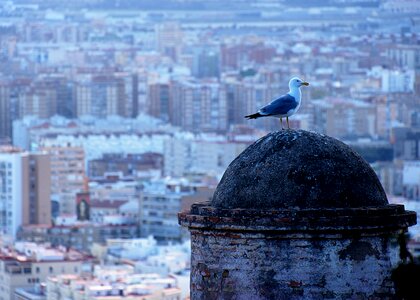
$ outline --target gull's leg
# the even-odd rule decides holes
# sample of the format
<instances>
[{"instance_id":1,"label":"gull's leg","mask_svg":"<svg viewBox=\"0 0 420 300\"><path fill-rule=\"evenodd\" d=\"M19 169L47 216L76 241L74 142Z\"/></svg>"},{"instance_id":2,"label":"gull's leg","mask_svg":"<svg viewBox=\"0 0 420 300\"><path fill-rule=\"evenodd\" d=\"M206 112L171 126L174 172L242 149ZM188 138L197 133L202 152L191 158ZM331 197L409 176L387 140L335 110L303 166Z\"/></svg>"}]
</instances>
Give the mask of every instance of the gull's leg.
<instances>
[{"instance_id":1,"label":"gull's leg","mask_svg":"<svg viewBox=\"0 0 420 300\"><path fill-rule=\"evenodd\" d=\"M289 123L288 116L286 118L288 129L290 129Z\"/></svg>"},{"instance_id":2,"label":"gull's leg","mask_svg":"<svg viewBox=\"0 0 420 300\"><path fill-rule=\"evenodd\" d=\"M279 121L280 119L281 129L283 129L282 117L280 117Z\"/></svg>"}]
</instances>

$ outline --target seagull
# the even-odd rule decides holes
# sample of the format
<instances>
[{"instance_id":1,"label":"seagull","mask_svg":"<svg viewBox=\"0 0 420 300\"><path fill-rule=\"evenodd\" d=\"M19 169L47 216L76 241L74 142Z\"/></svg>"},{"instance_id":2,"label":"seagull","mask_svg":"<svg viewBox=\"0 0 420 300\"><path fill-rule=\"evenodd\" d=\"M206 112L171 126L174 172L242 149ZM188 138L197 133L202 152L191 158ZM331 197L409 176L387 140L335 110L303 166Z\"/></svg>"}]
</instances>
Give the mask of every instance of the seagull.
<instances>
[{"instance_id":1,"label":"seagull","mask_svg":"<svg viewBox=\"0 0 420 300\"><path fill-rule=\"evenodd\" d=\"M288 117L296 113L300 107L301 103L301 93L300 86L307 86L310 84L308 82L304 81L297 77L293 77L289 82L289 92L286 94L274 100L260 109L259 109L257 113L245 116L245 118L250 119L256 119L262 117L276 117L280 119L281 126L283 130L282 118L286 116L287 125L290 130Z\"/></svg>"}]
</instances>

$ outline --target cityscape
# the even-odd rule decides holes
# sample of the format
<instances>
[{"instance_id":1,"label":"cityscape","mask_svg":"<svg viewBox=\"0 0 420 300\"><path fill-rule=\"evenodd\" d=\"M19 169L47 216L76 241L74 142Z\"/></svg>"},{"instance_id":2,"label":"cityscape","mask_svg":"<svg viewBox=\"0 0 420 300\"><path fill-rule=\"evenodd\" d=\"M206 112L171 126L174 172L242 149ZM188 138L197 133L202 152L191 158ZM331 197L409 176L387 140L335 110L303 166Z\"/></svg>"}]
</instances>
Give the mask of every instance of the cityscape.
<instances>
[{"instance_id":1,"label":"cityscape","mask_svg":"<svg viewBox=\"0 0 420 300\"><path fill-rule=\"evenodd\" d=\"M190 233L178 224L178 213L190 208L193 203L209 201L229 164L247 147L271 131L283 130L277 118L250 120L243 118L287 91L289 79L296 75L311 84L302 91L302 105L298 113L289 118L291 128L317 132L343 141L361 155L376 172L389 201L420 213L420 0L320 0L312 1L252 0L169 0L159 1L141 0L0 0L0 300L84 300L121 299L174 300L189 299L191 256ZM420 226L409 229L408 250L416 257L420 256Z\"/></svg>"}]
</instances>

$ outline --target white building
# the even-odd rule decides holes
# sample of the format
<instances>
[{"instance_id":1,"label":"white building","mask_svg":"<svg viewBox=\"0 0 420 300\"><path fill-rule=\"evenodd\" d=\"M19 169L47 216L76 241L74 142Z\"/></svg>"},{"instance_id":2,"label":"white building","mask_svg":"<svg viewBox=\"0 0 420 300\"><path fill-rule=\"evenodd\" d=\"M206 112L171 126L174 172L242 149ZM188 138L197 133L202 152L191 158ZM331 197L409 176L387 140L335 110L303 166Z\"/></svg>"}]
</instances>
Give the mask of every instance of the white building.
<instances>
[{"instance_id":1,"label":"white building","mask_svg":"<svg viewBox=\"0 0 420 300\"><path fill-rule=\"evenodd\" d=\"M162 276L167 276L171 274L181 274L186 271L190 269L190 264L191 250L189 245L190 241L188 240L183 243L179 244L164 246L159 246L155 248L157 251L153 254L148 256L144 259L140 260L136 262L135 267L138 272L145 273L156 273Z\"/></svg>"},{"instance_id":2,"label":"white building","mask_svg":"<svg viewBox=\"0 0 420 300\"><path fill-rule=\"evenodd\" d=\"M157 253L157 241L151 235L146 238L130 239L107 239L107 248L108 258L113 259L120 259L139 260L147 258L149 256Z\"/></svg>"},{"instance_id":3,"label":"white building","mask_svg":"<svg viewBox=\"0 0 420 300\"><path fill-rule=\"evenodd\" d=\"M167 179L153 180L143 183L142 191L139 191L139 217L141 236L146 237L152 234L157 240L178 241L186 237L188 233L178 225L178 212L182 211L190 207L192 203L203 201L208 201L214 192L214 188L198 183L192 183L185 179Z\"/></svg>"},{"instance_id":4,"label":"white building","mask_svg":"<svg viewBox=\"0 0 420 300\"><path fill-rule=\"evenodd\" d=\"M381 71L382 83L381 90L386 93L399 92L413 92L414 90L415 74L414 70L408 70L404 71L400 70L393 70L385 69Z\"/></svg>"},{"instance_id":5,"label":"white building","mask_svg":"<svg viewBox=\"0 0 420 300\"><path fill-rule=\"evenodd\" d=\"M246 147L256 140L256 137L249 136L241 141L229 140L226 137L218 135L201 135L192 137L187 135L182 136L178 135L166 140L164 146L164 173L166 176L181 177L189 173L207 174L221 177L228 166Z\"/></svg>"},{"instance_id":6,"label":"white building","mask_svg":"<svg viewBox=\"0 0 420 300\"><path fill-rule=\"evenodd\" d=\"M73 274L79 274L90 269L90 259L83 254L72 249L68 250L61 248L52 248L49 246L26 242L18 242L11 246L5 247L1 247L0 252L0 299L6 300L25 299L38 299L36 298L29 298L30 294L35 294L22 291L32 288L45 282L48 276L53 276L70 273ZM18 295L14 294L18 291Z\"/></svg>"},{"instance_id":7,"label":"white building","mask_svg":"<svg viewBox=\"0 0 420 300\"><path fill-rule=\"evenodd\" d=\"M182 183L179 182L172 184L163 180L155 181L143 183L143 189L140 193L139 201L139 213L141 236L145 237L151 235L152 235L161 240L180 240L183 236L183 229L178 225L177 212L181 211L183 207L188 205L183 203L183 196L192 194L192 190L187 189L183 190Z\"/></svg>"},{"instance_id":8,"label":"white building","mask_svg":"<svg viewBox=\"0 0 420 300\"><path fill-rule=\"evenodd\" d=\"M420 161L404 161L402 181L403 185L403 193L406 198L416 200L420 200Z\"/></svg>"},{"instance_id":9,"label":"white building","mask_svg":"<svg viewBox=\"0 0 420 300\"><path fill-rule=\"evenodd\" d=\"M17 231L19 226L22 225L23 213L23 202L22 204L23 196L23 178L22 174L23 170L22 163L22 154L18 152L16 153L0 153L0 227L1 235L7 235L14 236Z\"/></svg>"},{"instance_id":10,"label":"white building","mask_svg":"<svg viewBox=\"0 0 420 300\"><path fill-rule=\"evenodd\" d=\"M130 201L136 198L136 188L138 184L136 181L128 181L106 182L95 182L91 180L89 183L89 191L92 199L100 199L119 200L123 200Z\"/></svg>"},{"instance_id":11,"label":"white building","mask_svg":"<svg viewBox=\"0 0 420 300\"><path fill-rule=\"evenodd\" d=\"M189 173L204 173L220 177L232 160L260 136L251 135L239 137L235 135L227 136L212 134L203 134L195 135L189 132L185 132L170 126L160 127L155 118L143 117L135 121L119 118L115 120L93 120L89 122L81 120L72 122L62 118L54 118L49 121L33 120L29 118L14 122L14 141L16 145L23 148L36 150L42 147L46 148L53 147L82 147L85 154L85 169L89 160L102 158L104 154L116 153L127 154L142 154L148 152L163 154L164 158L164 175L169 176L179 177ZM140 126L149 120L151 124ZM149 127L154 123L156 127Z\"/></svg>"},{"instance_id":12,"label":"white building","mask_svg":"<svg viewBox=\"0 0 420 300\"><path fill-rule=\"evenodd\" d=\"M135 119L128 119L115 116L104 119L98 119L91 117L83 117L77 120L67 119L62 117L56 116L47 120L27 117L21 120L14 121L13 126L13 137L14 145L24 149L30 149L34 150L44 146L45 147L62 146L83 147L87 159L100 158L105 153L136 153L153 152L162 153L163 142L162 139L177 130L169 125L164 125L161 121L146 115L142 115Z\"/></svg>"},{"instance_id":13,"label":"white building","mask_svg":"<svg viewBox=\"0 0 420 300\"><path fill-rule=\"evenodd\" d=\"M125 265L118 266L96 266L92 277L83 277L69 274L49 278L47 284L47 300L68 300L66 299L81 300L112 299L117 300L121 299L128 300L141 300L145 299L156 300L181 300L181 291L177 286L177 282L175 278L167 277L162 277L157 274L135 274L132 267Z\"/></svg>"},{"instance_id":14,"label":"white building","mask_svg":"<svg viewBox=\"0 0 420 300\"><path fill-rule=\"evenodd\" d=\"M387 50L387 57L397 64L398 67L402 68L406 68L412 70L420 68L420 46L418 45L395 44L395 45ZM419 2L415 0L410 2L419 4ZM401 0L397 0L394 2L401 2Z\"/></svg>"},{"instance_id":15,"label":"white building","mask_svg":"<svg viewBox=\"0 0 420 300\"><path fill-rule=\"evenodd\" d=\"M389 0L385 1L382 1L380 8L385 11L397 14L406 13L420 13L420 4L418 1L414 0Z\"/></svg>"},{"instance_id":16,"label":"white building","mask_svg":"<svg viewBox=\"0 0 420 300\"><path fill-rule=\"evenodd\" d=\"M107 261L110 262L122 263L130 261L130 265L134 265L136 273L147 274L158 274L163 277L168 277L175 278L177 282L177 287L181 289L182 299L186 299L189 295L190 271L191 252L190 241L187 240L182 243L178 243L166 245L158 245L156 240L151 236L146 238L132 239L109 239L101 254L98 258L103 260L107 255Z\"/></svg>"},{"instance_id":17,"label":"white building","mask_svg":"<svg viewBox=\"0 0 420 300\"><path fill-rule=\"evenodd\" d=\"M39 224L48 224L52 221L50 216L51 212L50 193L49 188L44 188L50 186L50 165L49 156L44 153L32 153L24 152L12 147L0 147L0 234L14 238L20 225Z\"/></svg>"}]
</instances>

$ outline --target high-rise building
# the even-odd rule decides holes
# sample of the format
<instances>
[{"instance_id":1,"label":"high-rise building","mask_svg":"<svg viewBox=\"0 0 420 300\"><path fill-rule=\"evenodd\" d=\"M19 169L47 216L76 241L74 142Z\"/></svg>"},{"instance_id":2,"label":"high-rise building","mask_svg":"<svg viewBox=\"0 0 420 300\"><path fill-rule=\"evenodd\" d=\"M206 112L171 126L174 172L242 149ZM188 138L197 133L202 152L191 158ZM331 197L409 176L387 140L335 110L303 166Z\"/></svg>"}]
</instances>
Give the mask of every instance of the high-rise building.
<instances>
[{"instance_id":1,"label":"high-rise building","mask_svg":"<svg viewBox=\"0 0 420 300\"><path fill-rule=\"evenodd\" d=\"M420 174L420 161L404 161L403 166L403 174L402 178L403 192L403 196L408 199L419 201L420 199L420 180L419 182Z\"/></svg>"},{"instance_id":2,"label":"high-rise building","mask_svg":"<svg viewBox=\"0 0 420 300\"><path fill-rule=\"evenodd\" d=\"M239 141L228 141L215 136L213 137L198 139L190 139L172 138L165 141L164 154L164 175L167 176L181 177L191 173L198 174L209 174L217 176L222 175L224 171L235 158L238 155L252 142L246 139Z\"/></svg>"},{"instance_id":3,"label":"high-rise building","mask_svg":"<svg viewBox=\"0 0 420 300\"><path fill-rule=\"evenodd\" d=\"M17 120L22 118L21 113L21 94L30 89L32 79L28 77L19 77L9 82L9 86L10 90L9 107L10 116L9 114L11 125L10 125L12 133L12 141L13 139L13 128L12 124Z\"/></svg>"},{"instance_id":4,"label":"high-rise building","mask_svg":"<svg viewBox=\"0 0 420 300\"><path fill-rule=\"evenodd\" d=\"M51 117L57 113L57 91L52 87L47 85L43 85L39 84L31 87L26 91L19 95L19 113L20 117L29 116L36 116L40 118L47 118Z\"/></svg>"},{"instance_id":5,"label":"high-rise building","mask_svg":"<svg viewBox=\"0 0 420 300\"><path fill-rule=\"evenodd\" d=\"M60 74L51 74L41 79L42 84L46 85L55 90L57 99L56 104L56 114L64 116L70 118L74 117L75 111L75 107L73 93L72 84L64 75Z\"/></svg>"},{"instance_id":6,"label":"high-rise building","mask_svg":"<svg viewBox=\"0 0 420 300\"><path fill-rule=\"evenodd\" d=\"M53 146L41 148L42 150L50 155L51 161L51 197L53 202L58 206L58 210L54 208L54 215L59 214L69 214L74 215L76 212L76 194L85 190L85 186L84 151L82 147L70 146Z\"/></svg>"},{"instance_id":7,"label":"high-rise building","mask_svg":"<svg viewBox=\"0 0 420 300\"><path fill-rule=\"evenodd\" d=\"M210 45L203 46L197 47L193 49L193 75L199 78L214 77L219 77L220 73L220 52L219 48Z\"/></svg>"},{"instance_id":8,"label":"high-rise building","mask_svg":"<svg viewBox=\"0 0 420 300\"><path fill-rule=\"evenodd\" d=\"M45 153L33 153L23 152L15 148L9 147L4 147L0 149L0 218L0 230L2 234L14 237L20 225L39 224L50 224L51 220L50 183L50 164L49 155Z\"/></svg>"},{"instance_id":9,"label":"high-rise building","mask_svg":"<svg viewBox=\"0 0 420 300\"><path fill-rule=\"evenodd\" d=\"M394 146L394 156L395 158L407 161L420 161L420 130L415 128L406 128L402 127L400 128L393 128L392 133L392 139Z\"/></svg>"},{"instance_id":10,"label":"high-rise building","mask_svg":"<svg viewBox=\"0 0 420 300\"><path fill-rule=\"evenodd\" d=\"M209 82L201 82L184 80L175 82L172 87L171 98L170 122L174 125L182 127L184 129L195 132L204 131L223 131L227 129L226 114L226 101L223 93L221 92L219 83Z\"/></svg>"},{"instance_id":11,"label":"high-rise building","mask_svg":"<svg viewBox=\"0 0 420 300\"><path fill-rule=\"evenodd\" d=\"M416 69L418 70L415 70L414 87L414 92L417 97L420 96L420 69ZM419 101L420 103L420 100Z\"/></svg>"},{"instance_id":12,"label":"high-rise building","mask_svg":"<svg viewBox=\"0 0 420 300\"><path fill-rule=\"evenodd\" d=\"M89 115L101 118L105 118L107 116L117 115L124 116L125 91L124 86L124 82L121 78L117 78L114 76L107 76L95 76L86 80L80 80L76 82L74 87L75 91L76 115L79 117L85 115Z\"/></svg>"},{"instance_id":13,"label":"high-rise building","mask_svg":"<svg viewBox=\"0 0 420 300\"><path fill-rule=\"evenodd\" d=\"M243 116L246 115L243 107L241 104L242 96L242 84L236 80L232 82L228 82L223 85L223 92L225 96L226 102L227 116L227 120L228 124L243 124L244 120ZM255 111L255 108L251 109Z\"/></svg>"},{"instance_id":14,"label":"high-rise building","mask_svg":"<svg viewBox=\"0 0 420 300\"><path fill-rule=\"evenodd\" d=\"M401 92L413 92L414 90L415 74L414 70L407 70L405 71L384 69L381 74L382 76L382 91L386 93Z\"/></svg>"},{"instance_id":15,"label":"high-rise building","mask_svg":"<svg viewBox=\"0 0 420 300\"><path fill-rule=\"evenodd\" d=\"M415 45L393 44L387 51L387 55L397 66L401 68L418 69L420 68L420 45Z\"/></svg>"},{"instance_id":16,"label":"high-rise building","mask_svg":"<svg viewBox=\"0 0 420 300\"><path fill-rule=\"evenodd\" d=\"M139 99L138 75L129 73L115 73L116 79L122 81L124 92L123 90L124 95L123 108L123 116L130 118L136 118L139 112L139 103L138 97Z\"/></svg>"},{"instance_id":17,"label":"high-rise building","mask_svg":"<svg viewBox=\"0 0 420 300\"><path fill-rule=\"evenodd\" d=\"M165 176L182 177L190 167L190 163L189 161L191 152L190 147L191 141L189 140L177 139L173 137L164 142L164 172L163 172Z\"/></svg>"},{"instance_id":18,"label":"high-rise building","mask_svg":"<svg viewBox=\"0 0 420 300\"><path fill-rule=\"evenodd\" d=\"M226 104L226 117L228 126L233 125L243 124L247 122L244 116L254 112L267 103L279 96L279 89L278 84L269 84L266 82L256 82L253 80L246 81L234 80L227 80L222 86L222 94L224 95ZM263 125L269 120L265 119L256 122L256 126ZM270 79L266 78L267 81Z\"/></svg>"},{"instance_id":19,"label":"high-rise building","mask_svg":"<svg viewBox=\"0 0 420 300\"><path fill-rule=\"evenodd\" d=\"M51 213L50 192L47 187L50 186L50 156L46 153L30 153L23 157L23 172L24 176L23 195L23 225L36 224L51 224Z\"/></svg>"},{"instance_id":20,"label":"high-rise building","mask_svg":"<svg viewBox=\"0 0 420 300\"><path fill-rule=\"evenodd\" d=\"M374 105L358 100L348 100L336 98L331 98L324 100L316 100L311 102L314 104L314 124L317 131L330 135L337 138L345 138L364 137L368 136L373 137L377 136L376 124L376 109Z\"/></svg>"},{"instance_id":21,"label":"high-rise building","mask_svg":"<svg viewBox=\"0 0 420 300\"><path fill-rule=\"evenodd\" d=\"M183 41L183 33L179 23L170 22L164 23L156 25L155 29L157 50L162 54L166 56L171 57L174 61L178 60L181 53Z\"/></svg>"},{"instance_id":22,"label":"high-rise building","mask_svg":"<svg viewBox=\"0 0 420 300\"><path fill-rule=\"evenodd\" d=\"M10 111L10 89L7 83L5 82L1 82L0 80L0 140L7 139L11 139L12 133L12 123Z\"/></svg>"},{"instance_id":23,"label":"high-rise building","mask_svg":"<svg viewBox=\"0 0 420 300\"><path fill-rule=\"evenodd\" d=\"M148 109L148 113L153 116L161 119L165 121L169 121L170 111L171 113L170 101L170 97L171 87L169 83L156 83L148 85L148 93L147 97Z\"/></svg>"}]
</instances>

